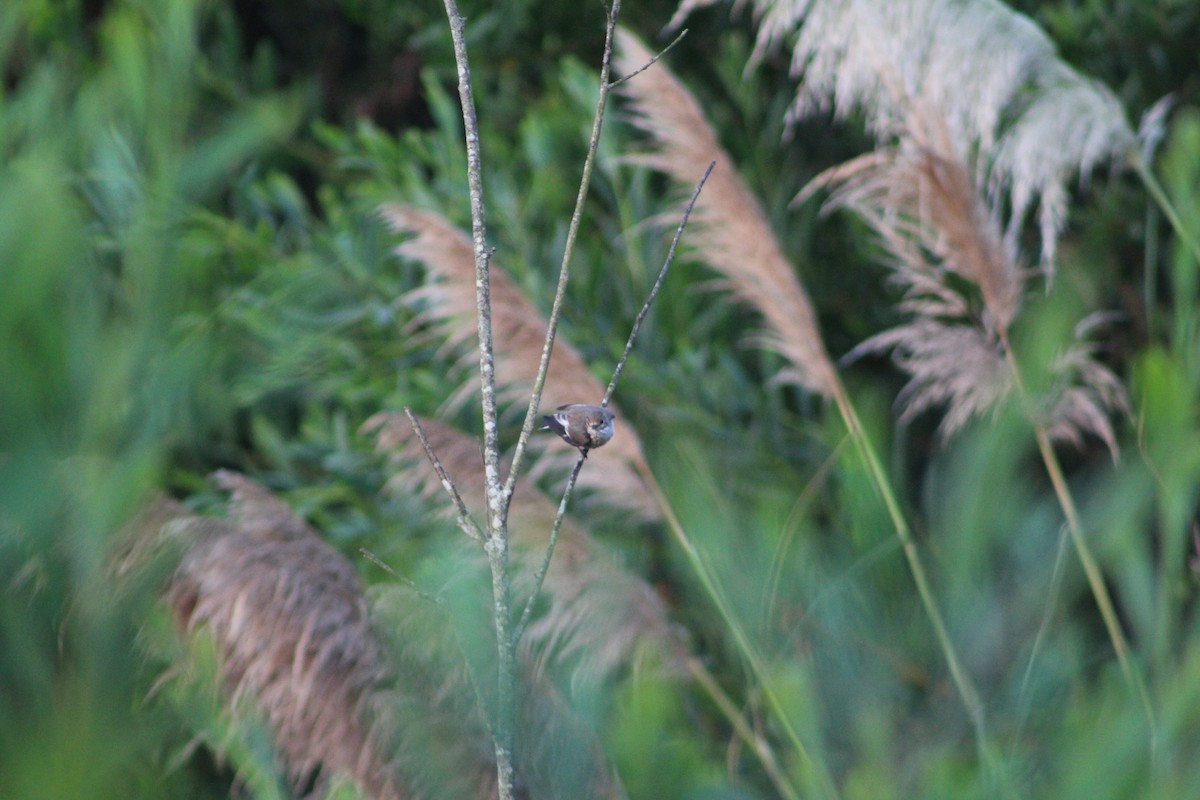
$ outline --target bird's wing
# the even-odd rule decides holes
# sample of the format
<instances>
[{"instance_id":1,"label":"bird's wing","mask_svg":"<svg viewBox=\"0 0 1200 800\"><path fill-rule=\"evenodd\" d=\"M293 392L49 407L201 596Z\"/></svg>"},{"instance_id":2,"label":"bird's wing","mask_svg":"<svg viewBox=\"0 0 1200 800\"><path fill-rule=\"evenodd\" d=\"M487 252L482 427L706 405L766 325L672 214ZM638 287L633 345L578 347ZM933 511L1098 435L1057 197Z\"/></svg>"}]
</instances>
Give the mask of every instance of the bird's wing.
<instances>
[{"instance_id":1,"label":"bird's wing","mask_svg":"<svg viewBox=\"0 0 1200 800\"><path fill-rule=\"evenodd\" d=\"M560 436L565 437L566 435L567 416L561 412L556 414L546 415L542 417L544 424L543 429L547 429L552 430Z\"/></svg>"}]
</instances>

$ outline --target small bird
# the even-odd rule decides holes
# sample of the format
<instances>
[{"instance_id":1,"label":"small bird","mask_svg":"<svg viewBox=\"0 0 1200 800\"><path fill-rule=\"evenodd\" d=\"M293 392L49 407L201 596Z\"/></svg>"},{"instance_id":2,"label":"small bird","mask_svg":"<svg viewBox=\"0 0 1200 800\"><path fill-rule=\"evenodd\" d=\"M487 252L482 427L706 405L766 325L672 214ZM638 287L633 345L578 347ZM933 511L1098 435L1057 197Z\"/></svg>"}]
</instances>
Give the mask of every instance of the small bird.
<instances>
[{"instance_id":1,"label":"small bird","mask_svg":"<svg viewBox=\"0 0 1200 800\"><path fill-rule=\"evenodd\" d=\"M604 406L588 404L569 404L558 407L554 413L542 416L544 424L541 430L552 430L569 444L579 449L585 459L589 450L602 446L612 439L615 429L614 414Z\"/></svg>"}]
</instances>

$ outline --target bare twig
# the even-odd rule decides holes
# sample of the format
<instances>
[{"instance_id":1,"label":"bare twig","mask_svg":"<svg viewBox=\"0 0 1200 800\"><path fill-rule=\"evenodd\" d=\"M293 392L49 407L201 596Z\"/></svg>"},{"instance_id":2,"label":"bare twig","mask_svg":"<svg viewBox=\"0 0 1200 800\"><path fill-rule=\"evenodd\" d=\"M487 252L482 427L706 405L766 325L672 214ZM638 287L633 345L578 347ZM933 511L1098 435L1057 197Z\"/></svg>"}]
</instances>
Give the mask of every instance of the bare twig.
<instances>
[{"instance_id":1,"label":"bare twig","mask_svg":"<svg viewBox=\"0 0 1200 800\"><path fill-rule=\"evenodd\" d=\"M648 60L645 64L611 83L609 88L615 88L648 69L652 66L664 56L680 42L688 33L688 29L683 29L669 44Z\"/></svg>"},{"instance_id":2,"label":"bare twig","mask_svg":"<svg viewBox=\"0 0 1200 800\"><path fill-rule=\"evenodd\" d=\"M417 437L423 448L441 483L455 505L458 515L456 521L460 528L471 538L481 543L484 541L484 536L469 512L457 489L448 475L433 449L418 420L409 407L405 407L404 411L410 422Z\"/></svg>"},{"instance_id":3,"label":"bare twig","mask_svg":"<svg viewBox=\"0 0 1200 800\"><path fill-rule=\"evenodd\" d=\"M662 268L643 306L635 320L623 353L618 362L600 405L608 406L621 373L645 318L665 279L668 270L673 262L679 241L704 185L715 166L716 162L712 160L698 183L685 209Z\"/></svg>"},{"instance_id":4,"label":"bare twig","mask_svg":"<svg viewBox=\"0 0 1200 800\"><path fill-rule=\"evenodd\" d=\"M372 551L365 547L359 547L359 553L364 557L381 568L394 578L404 581L406 579L397 572Z\"/></svg>"},{"instance_id":5,"label":"bare twig","mask_svg":"<svg viewBox=\"0 0 1200 800\"><path fill-rule=\"evenodd\" d=\"M674 260L678 245L693 209L705 184L715 165L715 161L710 163L697 185L683 213L662 268L646 300L634 321L625 349L614 370L613 375L601 404L607 406L642 325L665 280L669 268ZM580 456L568 480L556 515L547 549L535 578L533 590L514 632L514 642L519 641L531 614L533 606L541 590L557 540L559 531L575 484L586 457L586 452Z\"/></svg>"},{"instance_id":6,"label":"bare twig","mask_svg":"<svg viewBox=\"0 0 1200 800\"><path fill-rule=\"evenodd\" d=\"M514 629L513 638L515 643L519 643L531 616L533 607L541 591L558 538L568 502L583 465L586 460L586 455L581 454L568 480L554 520L546 551L535 575L534 586L525 606L520 619Z\"/></svg>"},{"instance_id":7,"label":"bare twig","mask_svg":"<svg viewBox=\"0 0 1200 800\"><path fill-rule=\"evenodd\" d=\"M609 81L615 31L621 4L620 0L613 0L607 19L605 44L602 59L598 95L592 130L575 206L569 226L560 268L559 278L549 320L541 358L521 432L513 454L511 467L503 491L503 512L506 516L527 445L537 419L569 275L569 266L582 216L583 208L599 142L608 95L612 87Z\"/></svg>"},{"instance_id":8,"label":"bare twig","mask_svg":"<svg viewBox=\"0 0 1200 800\"><path fill-rule=\"evenodd\" d=\"M395 579L412 589L419 597L436 605L443 605L443 600L437 596L423 589L410 579L400 574L373 552L365 547L360 547L358 553L382 569Z\"/></svg>"}]
</instances>

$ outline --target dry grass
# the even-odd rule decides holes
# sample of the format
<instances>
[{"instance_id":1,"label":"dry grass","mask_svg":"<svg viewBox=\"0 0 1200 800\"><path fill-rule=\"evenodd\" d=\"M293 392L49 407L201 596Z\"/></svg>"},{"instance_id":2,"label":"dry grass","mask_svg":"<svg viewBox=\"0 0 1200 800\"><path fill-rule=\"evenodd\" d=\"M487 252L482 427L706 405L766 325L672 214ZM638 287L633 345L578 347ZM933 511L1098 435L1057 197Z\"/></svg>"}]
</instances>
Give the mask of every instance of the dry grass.
<instances>
[{"instance_id":1,"label":"dry grass","mask_svg":"<svg viewBox=\"0 0 1200 800\"><path fill-rule=\"evenodd\" d=\"M689 237L689 250L726 278L724 285L761 313L768 327L761 340L788 360L791 366L781 377L821 394L831 394L836 380L835 368L825 350L811 303L776 238L756 197L742 182L732 161L720 146L714 132L695 100L662 63L621 86L631 103L632 121L652 136L655 147L629 160L668 174L683 185L691 185L702 166L715 159L717 164L695 207ZM654 55L627 31L618 32L617 70L625 75L642 66Z\"/></svg>"},{"instance_id":2,"label":"dry grass","mask_svg":"<svg viewBox=\"0 0 1200 800\"><path fill-rule=\"evenodd\" d=\"M411 797L495 797L492 744L463 643L471 625L402 584L383 587L369 599L351 564L269 491L237 473L220 472L215 480L232 493L228 518L198 516L169 501L152 504L136 524L139 534L119 566L127 571L145 566L149 554L165 542L180 550L165 596L184 632L209 636L215 644L228 711L235 717L265 720L283 771L294 787L321 797L337 779L351 779L366 796L383 800ZM597 798L617 796L602 749L591 727L576 716L544 671L546 659L572 660L586 647L589 679L602 679L651 639L674 642L661 602L645 584L621 571L578 533L560 543L566 554L545 584L563 611L534 620L522 658L519 749L520 772L535 795L566 796L577 789ZM453 459L455 443L429 422L440 447ZM462 576L472 574L469 558L458 563ZM543 513L537 508L520 519L532 521ZM379 625L389 625L384 646Z\"/></svg>"},{"instance_id":3,"label":"dry grass","mask_svg":"<svg viewBox=\"0 0 1200 800\"><path fill-rule=\"evenodd\" d=\"M1035 208L1041 237L1040 270L1048 281L1053 277L1055 248L1066 217L1066 182L1075 175L1086 177L1102 160L1125 157L1137 140L1109 90L1080 76L1058 58L1049 39L1031 21L999 3L926 0L887 4L822 0L755 2L760 18L757 55L792 42L792 70L804 78L791 113L797 116L831 108L841 115L861 109L880 142L876 150L825 172L799 198L825 187L833 190L830 207L851 209L870 225L886 247L907 321L862 343L849 356L888 350L910 379L898 400L906 420L930 409L945 408L941 431L947 436L1008 398L1019 380L1011 361L1009 335L1024 303L1031 274L1019 250L1019 236ZM1077 443L1092 435L1102 439L1116 458L1117 442L1110 416L1129 407L1118 376L1096 358L1097 348L1080 336L1054 359L1055 378L1047 396L1033 403L1037 422L1055 439ZM639 102L639 113L657 120L656 106L675 107L680 89L665 84ZM657 122L648 126L672 153L696 123L671 127Z\"/></svg>"},{"instance_id":4,"label":"dry grass","mask_svg":"<svg viewBox=\"0 0 1200 800\"><path fill-rule=\"evenodd\" d=\"M806 191L832 187L829 207L853 209L876 232L889 252L894 281L905 292L899 306L909 320L860 344L849 356L888 350L910 379L898 399L907 420L928 409L946 407L941 430L949 436L974 417L995 409L1014 390L1015 376L1008 356L1010 332L1025 299L1028 272L1021 267L1017 249L1004 241L999 209L989 204L982 189L974 184L968 158L954 142L940 108L914 101L901 136L895 144L823 173ZM1125 390L1117 376L1096 357L1095 347L1082 338L1090 326L1080 325L1080 337L1051 364L1057 379L1042 402L1038 421L1054 439L1080 444L1088 434L1101 438L1116 458L1117 443L1110 417L1113 411L1129 411Z\"/></svg>"},{"instance_id":5,"label":"dry grass","mask_svg":"<svg viewBox=\"0 0 1200 800\"><path fill-rule=\"evenodd\" d=\"M370 628L369 610L360 582L350 564L285 505L260 486L233 472L217 473L217 483L233 492L229 519L184 516L172 523L175 538L187 542L183 558L170 584L168 599L184 631L204 631L216 642L231 710L263 714L287 773L297 787L312 780L319 789L335 775L349 776L373 798L403 798L371 719L387 677L384 657Z\"/></svg>"},{"instance_id":6,"label":"dry grass","mask_svg":"<svg viewBox=\"0 0 1200 800\"><path fill-rule=\"evenodd\" d=\"M1009 205L1003 229L1006 243L1013 248L1027 220L1034 215L1041 237L1040 267L1049 275L1053 274L1055 248L1066 221L1068 180L1087 175L1102 162L1134 155L1137 139L1114 95L1106 87L1077 73L1058 57L1053 43L1035 23L996 0L909 0L887 4L854 0L752 0L760 20L757 55L791 44L793 75L803 78L792 112L796 117L831 108L840 114L862 110L870 128L886 141L907 127L915 99L937 110L958 152L977 154L970 174L993 208Z\"/></svg>"}]
</instances>

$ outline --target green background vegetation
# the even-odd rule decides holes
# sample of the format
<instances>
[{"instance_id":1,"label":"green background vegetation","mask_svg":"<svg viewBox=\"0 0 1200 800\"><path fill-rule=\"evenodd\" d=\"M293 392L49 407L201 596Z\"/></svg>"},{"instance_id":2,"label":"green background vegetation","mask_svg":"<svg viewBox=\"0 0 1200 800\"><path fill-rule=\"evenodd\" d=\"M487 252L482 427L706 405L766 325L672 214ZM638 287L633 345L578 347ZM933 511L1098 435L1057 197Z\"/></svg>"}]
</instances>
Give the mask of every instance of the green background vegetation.
<instances>
[{"instance_id":1,"label":"green background vegetation","mask_svg":"<svg viewBox=\"0 0 1200 800\"><path fill-rule=\"evenodd\" d=\"M221 502L206 475L235 468L276 491L374 584L393 580L354 554L366 546L403 574L416 574L451 531L428 500L380 492L389 470L359 426L374 413L409 406L432 417L471 370L408 327L413 313L395 302L423 273L390 253L397 241L375 210L389 200L427 206L468 227L464 163L448 32L441 5L383 0L44 2L21 0L0 7L0 776L0 798L169 797L287 796L262 729L236 727L222 711L210 662L189 691L151 689L181 653L154 597L161 573L113 585L114 534L158 490L207 511ZM1073 552L1060 550L1060 515L1025 423L1003 412L942 443L933 413L899 426L892 404L904 379L883 357L858 361L842 371L911 518L953 636L992 713L1023 794L1061 798L1200 797L1200 653L1192 537L1200 473L1198 267L1129 171L1111 170L1075 187L1059 278L1077 304L1122 312L1103 357L1131 386L1133 415L1116 421L1124 457L1114 466L1101 442L1062 451L1070 481L1160 717L1155 761L1147 760L1145 718L1121 673ZM877 497L845 443L841 424L820 399L772 380L784 361L749 345L758 318L709 284L713 275L685 260L676 265L635 350L616 398L647 446L649 462L758 645L789 715L847 798L990 797L964 715ZM483 134L490 232L500 260L536 305L547 311L589 130L604 17L599 3L465 3ZM806 119L787 136L783 119L796 89L781 55L746 73L753 23L723 6L697 11L669 63L699 99L802 276L834 358L897 320L878 247L854 219L789 202L817 173L871 147L855 120ZM1196 62L1200 9L1188 1L1015 3L1049 33L1067 61L1111 87L1133 120L1167 92L1176 99L1154 167L1192 236L1200 237L1200 74ZM585 698L630 798L746 798L775 796L757 761L735 744L724 717L689 683L632 668ZM639 140L615 113L608 119L565 310L564 332L605 379L666 250L667 240L639 223L678 204L664 179L619 161ZM587 523L625 565L657 585L697 652L795 776L806 771L685 560L661 530L600 513ZM675 10L669 2L629 4L623 22L650 42ZM1079 315L1049 299L1034 320ZM468 409L451 421L475 432L478 412Z\"/></svg>"}]
</instances>

